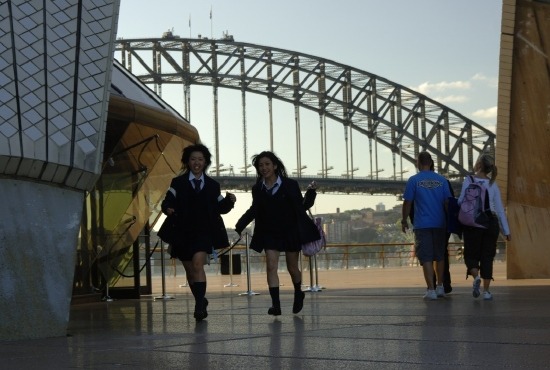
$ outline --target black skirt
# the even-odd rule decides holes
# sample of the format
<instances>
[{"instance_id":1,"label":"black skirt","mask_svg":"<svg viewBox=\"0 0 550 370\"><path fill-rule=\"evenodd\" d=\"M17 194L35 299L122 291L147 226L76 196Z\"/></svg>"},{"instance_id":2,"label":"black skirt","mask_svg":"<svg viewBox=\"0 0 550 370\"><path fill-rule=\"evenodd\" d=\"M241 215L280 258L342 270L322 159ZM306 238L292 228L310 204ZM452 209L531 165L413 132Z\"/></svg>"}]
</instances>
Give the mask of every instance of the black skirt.
<instances>
[{"instance_id":1,"label":"black skirt","mask_svg":"<svg viewBox=\"0 0 550 370\"><path fill-rule=\"evenodd\" d=\"M290 233L282 234L270 231L254 235L254 244L259 247L268 250L276 250L282 252L297 252L301 251L301 245L297 233Z\"/></svg>"},{"instance_id":2,"label":"black skirt","mask_svg":"<svg viewBox=\"0 0 550 370\"><path fill-rule=\"evenodd\" d=\"M194 236L188 240L184 239L173 244L171 250L171 257L176 258L182 261L191 261L195 253L200 252L206 252L207 254L211 254L213 249L213 241L211 235L208 233L203 233Z\"/></svg>"}]
</instances>

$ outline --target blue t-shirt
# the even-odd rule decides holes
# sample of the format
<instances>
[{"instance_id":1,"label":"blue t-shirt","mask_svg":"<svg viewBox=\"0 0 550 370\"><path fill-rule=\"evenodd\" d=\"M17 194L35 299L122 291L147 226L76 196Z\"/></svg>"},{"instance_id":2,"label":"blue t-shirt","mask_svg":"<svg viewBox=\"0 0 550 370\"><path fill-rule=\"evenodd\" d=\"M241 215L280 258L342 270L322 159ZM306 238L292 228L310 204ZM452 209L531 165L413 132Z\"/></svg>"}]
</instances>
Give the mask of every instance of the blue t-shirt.
<instances>
[{"instance_id":1,"label":"blue t-shirt","mask_svg":"<svg viewBox=\"0 0 550 370\"><path fill-rule=\"evenodd\" d=\"M414 210L414 229L431 228L444 228L446 223L446 217L444 205L446 199L451 196L450 190L446 178L432 171L424 170L410 177L407 183L403 199L413 202Z\"/></svg>"}]
</instances>

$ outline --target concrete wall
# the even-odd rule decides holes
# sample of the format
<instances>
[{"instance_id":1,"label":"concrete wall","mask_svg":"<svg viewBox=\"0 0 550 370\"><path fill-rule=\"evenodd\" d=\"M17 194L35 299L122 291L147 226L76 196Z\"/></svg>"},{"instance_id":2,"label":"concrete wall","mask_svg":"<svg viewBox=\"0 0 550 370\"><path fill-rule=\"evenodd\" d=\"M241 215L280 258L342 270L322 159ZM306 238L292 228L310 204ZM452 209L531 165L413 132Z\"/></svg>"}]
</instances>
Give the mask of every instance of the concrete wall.
<instances>
[{"instance_id":1,"label":"concrete wall","mask_svg":"<svg viewBox=\"0 0 550 370\"><path fill-rule=\"evenodd\" d=\"M93 187L101 173L108 101L119 0L69 1L36 1L13 0L0 2L0 69L2 82L0 86L0 192L2 199L0 210L0 340L64 335L68 321L78 235L85 191Z\"/></svg>"},{"instance_id":2,"label":"concrete wall","mask_svg":"<svg viewBox=\"0 0 550 370\"><path fill-rule=\"evenodd\" d=\"M0 179L0 194L2 194L2 212L0 212L0 310L2 318L0 322L0 340L62 336L66 334L71 297L76 251L84 192L61 188L53 185L10 179Z\"/></svg>"}]
</instances>

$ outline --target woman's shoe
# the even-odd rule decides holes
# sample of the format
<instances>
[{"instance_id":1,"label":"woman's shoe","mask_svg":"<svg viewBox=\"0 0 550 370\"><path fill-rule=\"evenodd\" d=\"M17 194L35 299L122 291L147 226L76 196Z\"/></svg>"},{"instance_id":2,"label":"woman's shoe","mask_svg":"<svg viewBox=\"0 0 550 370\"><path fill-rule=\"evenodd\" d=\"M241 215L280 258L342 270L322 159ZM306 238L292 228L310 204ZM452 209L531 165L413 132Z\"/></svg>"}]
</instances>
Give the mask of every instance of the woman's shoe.
<instances>
[{"instance_id":1,"label":"woman's shoe","mask_svg":"<svg viewBox=\"0 0 550 370\"><path fill-rule=\"evenodd\" d=\"M270 307L268 310L268 314L270 315L277 316L281 315L281 308L279 307Z\"/></svg>"},{"instance_id":2,"label":"woman's shoe","mask_svg":"<svg viewBox=\"0 0 550 370\"><path fill-rule=\"evenodd\" d=\"M473 289L472 294L474 298L476 298L480 296L480 291L481 279L479 275L475 277L473 284Z\"/></svg>"},{"instance_id":3,"label":"woman's shoe","mask_svg":"<svg viewBox=\"0 0 550 370\"><path fill-rule=\"evenodd\" d=\"M208 301L205 297L203 303L203 308L201 309L199 305L196 304L195 307L194 318L195 318L197 322L199 322L206 318L208 315L207 311Z\"/></svg>"},{"instance_id":4,"label":"woman's shoe","mask_svg":"<svg viewBox=\"0 0 550 370\"><path fill-rule=\"evenodd\" d=\"M298 313L302 310L303 306L303 302L305 298L305 293L301 291L300 292L296 292L294 296L293 311L294 314Z\"/></svg>"},{"instance_id":5,"label":"woman's shoe","mask_svg":"<svg viewBox=\"0 0 550 370\"><path fill-rule=\"evenodd\" d=\"M195 311L194 313L194 317L197 323L198 322L199 322L206 318L208 315L205 309L201 311Z\"/></svg>"}]
</instances>

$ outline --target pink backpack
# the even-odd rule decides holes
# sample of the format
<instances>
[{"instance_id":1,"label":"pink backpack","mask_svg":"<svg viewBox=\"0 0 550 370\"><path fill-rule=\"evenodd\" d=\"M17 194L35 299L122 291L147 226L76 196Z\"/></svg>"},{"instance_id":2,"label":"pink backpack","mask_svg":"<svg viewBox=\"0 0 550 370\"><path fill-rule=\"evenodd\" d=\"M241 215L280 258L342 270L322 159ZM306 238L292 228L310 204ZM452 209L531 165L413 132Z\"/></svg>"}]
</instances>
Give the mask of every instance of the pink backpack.
<instances>
[{"instance_id":1,"label":"pink backpack","mask_svg":"<svg viewBox=\"0 0 550 370\"><path fill-rule=\"evenodd\" d=\"M473 177L469 175L470 183L466 189L460 208L458 216L458 220L462 225L480 228L487 228L487 225L490 223L493 216L490 210L488 190L484 183L476 183Z\"/></svg>"}]
</instances>

